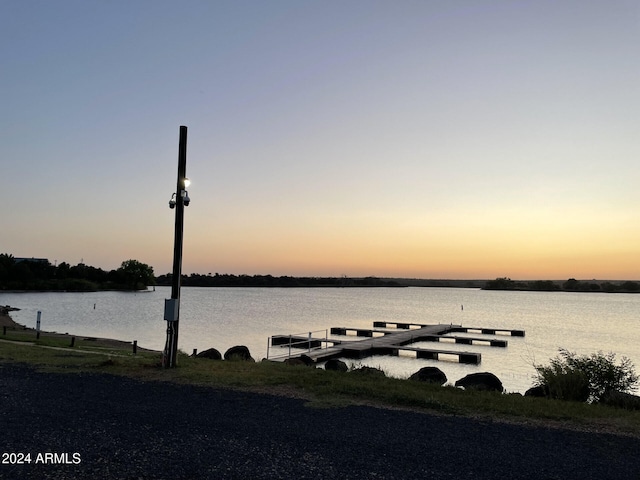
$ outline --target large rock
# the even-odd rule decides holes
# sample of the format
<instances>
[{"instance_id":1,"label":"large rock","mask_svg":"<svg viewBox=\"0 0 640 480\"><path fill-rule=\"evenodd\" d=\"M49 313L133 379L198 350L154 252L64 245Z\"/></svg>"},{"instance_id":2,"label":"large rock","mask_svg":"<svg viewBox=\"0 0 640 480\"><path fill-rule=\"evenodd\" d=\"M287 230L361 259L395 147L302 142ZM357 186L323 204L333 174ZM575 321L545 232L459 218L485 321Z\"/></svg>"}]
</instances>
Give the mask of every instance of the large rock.
<instances>
[{"instance_id":1,"label":"large rock","mask_svg":"<svg viewBox=\"0 0 640 480\"><path fill-rule=\"evenodd\" d=\"M215 360L222 360L222 356L221 354L217 349L213 348L208 349L201 352L196 355L197 358L205 358Z\"/></svg>"},{"instance_id":2,"label":"large rock","mask_svg":"<svg viewBox=\"0 0 640 480\"><path fill-rule=\"evenodd\" d=\"M315 362L308 356L303 354L298 357L287 358L284 363L291 366L304 366L315 367Z\"/></svg>"},{"instance_id":3,"label":"large rock","mask_svg":"<svg viewBox=\"0 0 640 480\"><path fill-rule=\"evenodd\" d=\"M611 391L604 394L600 400L599 403L613 407L626 409L631 410L640 410L640 397L635 395L617 391Z\"/></svg>"},{"instance_id":4,"label":"large rock","mask_svg":"<svg viewBox=\"0 0 640 480\"><path fill-rule=\"evenodd\" d=\"M470 374L455 382L455 387L463 387L466 389L473 389L485 391L496 391L502 393L504 390L502 383L494 374L487 372L482 372L480 373L476 373Z\"/></svg>"},{"instance_id":5,"label":"large rock","mask_svg":"<svg viewBox=\"0 0 640 480\"><path fill-rule=\"evenodd\" d=\"M342 372L346 372L348 371L348 367L346 363L340 360L336 359L331 359L326 362L325 366L325 370L329 370Z\"/></svg>"},{"instance_id":6,"label":"large rock","mask_svg":"<svg viewBox=\"0 0 640 480\"><path fill-rule=\"evenodd\" d=\"M256 361L251 357L249 350L246 346L235 346L230 348L225 352L224 357L225 360L229 360L248 361L252 362Z\"/></svg>"},{"instance_id":7,"label":"large rock","mask_svg":"<svg viewBox=\"0 0 640 480\"><path fill-rule=\"evenodd\" d=\"M442 372L439 368L435 367L423 367L417 372L413 374L409 377L409 380L412 380L438 384L443 385L447 382L447 378L444 372Z\"/></svg>"},{"instance_id":8,"label":"large rock","mask_svg":"<svg viewBox=\"0 0 640 480\"><path fill-rule=\"evenodd\" d=\"M530 388L525 392L524 396L533 397L547 397L548 395L548 390L545 386L541 385L537 385L539 386L534 386Z\"/></svg>"}]
</instances>

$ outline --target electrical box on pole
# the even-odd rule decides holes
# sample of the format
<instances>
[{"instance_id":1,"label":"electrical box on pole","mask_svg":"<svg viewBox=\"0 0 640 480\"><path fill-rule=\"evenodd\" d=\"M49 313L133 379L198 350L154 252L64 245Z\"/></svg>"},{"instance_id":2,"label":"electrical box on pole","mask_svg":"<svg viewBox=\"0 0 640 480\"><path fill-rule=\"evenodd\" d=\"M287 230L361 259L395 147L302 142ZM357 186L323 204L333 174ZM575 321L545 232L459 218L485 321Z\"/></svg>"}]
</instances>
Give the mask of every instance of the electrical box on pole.
<instances>
[{"instance_id":1,"label":"electrical box on pole","mask_svg":"<svg viewBox=\"0 0 640 480\"><path fill-rule=\"evenodd\" d=\"M179 317L179 299L165 299L164 320L171 322L177 321Z\"/></svg>"}]
</instances>

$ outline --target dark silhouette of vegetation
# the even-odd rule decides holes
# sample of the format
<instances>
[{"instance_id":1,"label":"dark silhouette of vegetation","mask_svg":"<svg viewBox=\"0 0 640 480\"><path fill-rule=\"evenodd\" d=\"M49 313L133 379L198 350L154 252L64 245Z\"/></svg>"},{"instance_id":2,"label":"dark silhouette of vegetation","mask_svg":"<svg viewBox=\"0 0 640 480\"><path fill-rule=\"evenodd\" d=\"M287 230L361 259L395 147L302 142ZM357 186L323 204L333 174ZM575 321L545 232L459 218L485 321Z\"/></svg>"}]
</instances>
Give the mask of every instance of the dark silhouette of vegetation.
<instances>
[{"instance_id":1,"label":"dark silhouette of vegetation","mask_svg":"<svg viewBox=\"0 0 640 480\"><path fill-rule=\"evenodd\" d=\"M580 282L572 278L566 282L547 280L525 281L515 281L505 277L489 281L483 280L440 280L368 277L360 278L338 277L302 277L262 275L204 274L194 274L188 275L182 275L182 286L215 287L262 287L269 288L318 287L418 287L481 288L489 290L514 290L551 292L556 291L576 291L640 293L640 284L631 281L619 282ZM156 278L157 285L168 286L172 285L172 274L168 273Z\"/></svg>"},{"instance_id":2,"label":"dark silhouette of vegetation","mask_svg":"<svg viewBox=\"0 0 640 480\"><path fill-rule=\"evenodd\" d=\"M156 283L152 267L134 260L128 260L122 263L120 268L108 272L82 263L72 266L65 262L53 266L47 259L33 259L15 258L9 254L0 254L0 290L71 291L128 290L140 290Z\"/></svg>"},{"instance_id":3,"label":"dark silhouette of vegetation","mask_svg":"<svg viewBox=\"0 0 640 480\"><path fill-rule=\"evenodd\" d=\"M577 291L592 292L603 291L603 289L599 283L591 282L581 282L573 278L571 278L562 284L562 289L568 291Z\"/></svg>"},{"instance_id":4,"label":"dark silhouette of vegetation","mask_svg":"<svg viewBox=\"0 0 640 480\"><path fill-rule=\"evenodd\" d=\"M639 377L635 372L633 363L626 357L622 357L620 363L616 364L614 353L604 354L600 352L589 355L578 355L565 349L559 349L559 355L551 360L549 365L545 366L534 365L537 375L537 385L543 387L548 397L562 400L577 401L594 403L599 401L614 392L623 393L631 393L638 383Z\"/></svg>"},{"instance_id":5,"label":"dark silhouette of vegetation","mask_svg":"<svg viewBox=\"0 0 640 480\"><path fill-rule=\"evenodd\" d=\"M136 260L133 259L122 262L121 267L116 271L119 276L119 279L132 290L140 290L144 289L149 285L155 285L155 278L153 268Z\"/></svg>"},{"instance_id":6,"label":"dark silhouette of vegetation","mask_svg":"<svg viewBox=\"0 0 640 480\"><path fill-rule=\"evenodd\" d=\"M478 279L474 280L444 279L427 279L405 278L384 278L388 281L394 281L401 286L424 287L449 288L483 288L487 281L486 279L482 280Z\"/></svg>"},{"instance_id":7,"label":"dark silhouette of vegetation","mask_svg":"<svg viewBox=\"0 0 640 480\"><path fill-rule=\"evenodd\" d=\"M503 277L488 281L482 280L441 280L365 277L361 278L337 277L302 277L262 275L202 274L182 275L182 286L217 287L264 287L268 288L321 287L428 287L481 288L489 290L513 290L640 293L640 283L632 281L595 281L585 282L572 278L564 282L548 280L524 281L514 281L507 277ZM73 266L65 262L53 266L47 259L27 258L15 258L9 254L0 254L0 290L30 290L85 291L108 290L140 290L152 285L170 286L172 282L172 273L154 277L153 268L136 260L125 260L118 269L107 271L81 263Z\"/></svg>"},{"instance_id":8,"label":"dark silhouette of vegetation","mask_svg":"<svg viewBox=\"0 0 640 480\"><path fill-rule=\"evenodd\" d=\"M640 283L632 281L620 281L616 282L608 281L601 282L595 281L579 281L573 278L569 279L564 282L548 280L524 281L514 281L506 277L502 277L487 282L483 288L487 290L508 290L531 291L560 291L583 292L631 293L640 293Z\"/></svg>"},{"instance_id":9,"label":"dark silhouette of vegetation","mask_svg":"<svg viewBox=\"0 0 640 480\"><path fill-rule=\"evenodd\" d=\"M484 288L488 290L519 290L524 288L524 284L513 281L509 278L505 277L501 277L494 280L487 282Z\"/></svg>"},{"instance_id":10,"label":"dark silhouette of vegetation","mask_svg":"<svg viewBox=\"0 0 640 480\"><path fill-rule=\"evenodd\" d=\"M334 277L295 277L287 276L275 277L271 275L243 275L221 274L216 273L205 275L200 274L182 275L182 286L217 287L259 287L282 288L307 287L401 287L395 280L385 280L374 277L358 278ZM165 274L156 278L157 285L168 286L172 285L172 274Z\"/></svg>"}]
</instances>

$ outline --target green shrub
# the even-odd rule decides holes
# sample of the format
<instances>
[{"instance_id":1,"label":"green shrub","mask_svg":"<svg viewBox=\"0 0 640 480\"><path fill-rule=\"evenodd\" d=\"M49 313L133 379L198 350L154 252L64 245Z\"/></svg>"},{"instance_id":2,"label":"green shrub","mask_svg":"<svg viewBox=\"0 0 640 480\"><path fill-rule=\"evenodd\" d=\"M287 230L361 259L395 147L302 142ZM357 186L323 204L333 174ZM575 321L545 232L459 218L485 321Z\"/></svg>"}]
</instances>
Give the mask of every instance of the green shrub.
<instances>
[{"instance_id":1,"label":"green shrub","mask_svg":"<svg viewBox=\"0 0 640 480\"><path fill-rule=\"evenodd\" d=\"M543 367L539 366L536 367L538 374L538 385L543 386L549 397L560 400L584 402L588 400L590 392L588 379L584 373L555 360L551 360L551 365Z\"/></svg>"},{"instance_id":2,"label":"green shrub","mask_svg":"<svg viewBox=\"0 0 640 480\"><path fill-rule=\"evenodd\" d=\"M550 360L550 365L546 366L534 365L537 372L537 384L546 388L550 397L567 400L597 402L606 395L612 392L632 393L640 377L635 373L633 364L627 357L622 357L619 366L615 361L615 354L611 352L607 354L600 352L589 355L580 355L561 348L558 356Z\"/></svg>"}]
</instances>

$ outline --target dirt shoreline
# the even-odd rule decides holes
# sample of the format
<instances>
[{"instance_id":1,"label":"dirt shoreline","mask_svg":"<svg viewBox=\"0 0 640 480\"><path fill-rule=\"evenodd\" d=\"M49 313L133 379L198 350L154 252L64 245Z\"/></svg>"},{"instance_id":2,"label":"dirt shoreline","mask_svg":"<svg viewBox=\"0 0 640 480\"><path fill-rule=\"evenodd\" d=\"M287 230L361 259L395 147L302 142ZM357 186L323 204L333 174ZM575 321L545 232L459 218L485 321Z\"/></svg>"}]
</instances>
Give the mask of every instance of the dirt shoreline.
<instances>
[{"instance_id":1,"label":"dirt shoreline","mask_svg":"<svg viewBox=\"0 0 640 480\"><path fill-rule=\"evenodd\" d=\"M125 341L114 339L75 335L66 333L51 332L40 330L40 338L67 338L76 337L88 341L95 342L95 346L104 347L124 349L131 349L132 341ZM36 330L32 328L19 324L12 319L9 312L13 309L9 307L0 306L0 328L6 327L9 332L11 330L16 331L33 332L34 338L36 334ZM138 346L138 350L161 353L160 351L148 349ZM18 310L14 308L13 311Z\"/></svg>"},{"instance_id":2,"label":"dirt shoreline","mask_svg":"<svg viewBox=\"0 0 640 480\"><path fill-rule=\"evenodd\" d=\"M9 327L13 329L25 329L27 328L15 322L10 316L9 312L17 310L17 309L6 306L0 306L0 327Z\"/></svg>"}]
</instances>

